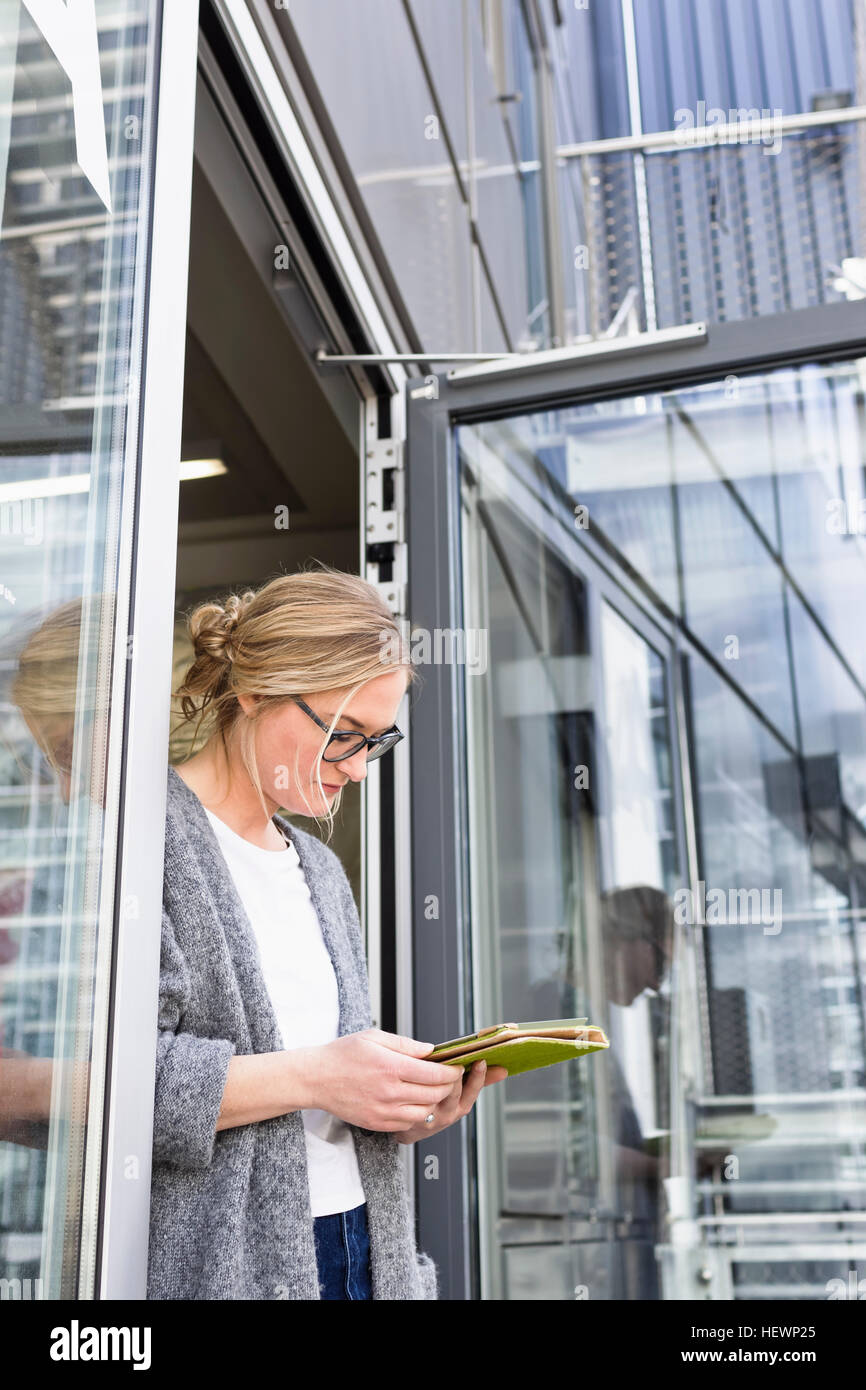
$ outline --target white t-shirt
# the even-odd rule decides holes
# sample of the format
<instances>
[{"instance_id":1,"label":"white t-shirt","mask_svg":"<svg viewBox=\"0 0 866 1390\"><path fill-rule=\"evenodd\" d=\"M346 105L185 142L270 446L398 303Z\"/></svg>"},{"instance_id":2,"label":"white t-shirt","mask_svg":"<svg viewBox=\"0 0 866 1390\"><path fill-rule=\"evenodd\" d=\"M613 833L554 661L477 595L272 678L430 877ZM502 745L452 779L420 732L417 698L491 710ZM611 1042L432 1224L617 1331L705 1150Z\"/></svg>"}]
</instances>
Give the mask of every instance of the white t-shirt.
<instances>
[{"instance_id":1,"label":"white t-shirt","mask_svg":"<svg viewBox=\"0 0 866 1390\"><path fill-rule=\"evenodd\" d=\"M284 853L255 846L207 810L209 818L256 937L264 978L272 1001L285 1050L329 1043L338 1036L339 1008L337 980L295 846L288 844ZM320 1108L301 1111L305 1134L311 1207L313 1217L351 1210L365 1202L351 1129L341 1120Z\"/></svg>"}]
</instances>

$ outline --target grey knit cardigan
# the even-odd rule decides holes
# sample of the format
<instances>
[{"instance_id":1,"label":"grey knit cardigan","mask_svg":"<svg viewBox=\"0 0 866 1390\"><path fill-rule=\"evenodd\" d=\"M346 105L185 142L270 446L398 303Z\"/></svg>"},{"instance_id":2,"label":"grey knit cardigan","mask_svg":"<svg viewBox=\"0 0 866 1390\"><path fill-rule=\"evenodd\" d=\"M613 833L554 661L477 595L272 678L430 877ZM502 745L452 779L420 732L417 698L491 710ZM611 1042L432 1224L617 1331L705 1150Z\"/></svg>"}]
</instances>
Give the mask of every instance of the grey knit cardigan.
<instances>
[{"instance_id":1,"label":"grey knit cardigan","mask_svg":"<svg viewBox=\"0 0 866 1390\"><path fill-rule=\"evenodd\" d=\"M231 1056L282 1050L283 1044L262 972L255 938L224 857L201 802L174 769L169 766L167 802L148 1275L148 1299L320 1299L301 1111L215 1132ZM438 1299L437 1268L429 1256L418 1252L398 1144L391 1134L351 1126L367 1208L374 1300ZM315 837L274 816L297 850L338 981L340 1036L372 1027L368 982L359 918L349 883L337 856Z\"/></svg>"}]
</instances>

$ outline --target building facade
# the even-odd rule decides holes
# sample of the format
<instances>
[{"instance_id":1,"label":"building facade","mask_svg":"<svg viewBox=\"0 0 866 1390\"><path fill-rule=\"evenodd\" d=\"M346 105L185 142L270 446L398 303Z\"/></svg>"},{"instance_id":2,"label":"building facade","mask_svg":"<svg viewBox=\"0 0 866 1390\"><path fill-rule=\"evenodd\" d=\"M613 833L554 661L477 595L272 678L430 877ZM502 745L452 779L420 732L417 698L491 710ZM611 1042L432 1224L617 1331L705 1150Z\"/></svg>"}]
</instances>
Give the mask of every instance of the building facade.
<instances>
[{"instance_id":1,"label":"building facade","mask_svg":"<svg viewBox=\"0 0 866 1390\"><path fill-rule=\"evenodd\" d=\"M499 1021L587 1017L610 1033L610 1052L488 1087L468 1120L405 1152L421 1244L438 1263L444 1297L458 1299L816 1299L866 1276L866 937L866 653L861 614L866 573L866 8L861 0L400 0L73 0L0 2L0 657L0 1280L4 1297L144 1297L166 766L189 752L168 695L189 654L183 616L198 599L259 582L315 557L368 575L406 625L424 680L398 721L410 736L346 804L335 842L360 903L377 1025L436 1042Z\"/></svg>"}]
</instances>

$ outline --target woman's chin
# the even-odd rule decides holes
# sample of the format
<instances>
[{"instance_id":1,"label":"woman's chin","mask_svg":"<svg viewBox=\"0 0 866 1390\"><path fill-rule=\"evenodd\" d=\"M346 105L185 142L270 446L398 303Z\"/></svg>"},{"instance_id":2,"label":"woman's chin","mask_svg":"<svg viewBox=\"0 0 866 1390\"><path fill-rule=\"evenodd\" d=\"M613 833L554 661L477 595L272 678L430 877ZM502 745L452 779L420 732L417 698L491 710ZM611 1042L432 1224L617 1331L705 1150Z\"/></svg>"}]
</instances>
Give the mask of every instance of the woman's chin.
<instances>
[{"instance_id":1,"label":"woman's chin","mask_svg":"<svg viewBox=\"0 0 866 1390\"><path fill-rule=\"evenodd\" d=\"M300 798L296 798L300 804L289 804L284 802L282 809L292 815L297 815L309 817L323 815L333 804L343 787L333 787L329 788L327 784L323 784L325 790L321 793L317 785L310 786L308 797L308 804L300 802Z\"/></svg>"}]
</instances>

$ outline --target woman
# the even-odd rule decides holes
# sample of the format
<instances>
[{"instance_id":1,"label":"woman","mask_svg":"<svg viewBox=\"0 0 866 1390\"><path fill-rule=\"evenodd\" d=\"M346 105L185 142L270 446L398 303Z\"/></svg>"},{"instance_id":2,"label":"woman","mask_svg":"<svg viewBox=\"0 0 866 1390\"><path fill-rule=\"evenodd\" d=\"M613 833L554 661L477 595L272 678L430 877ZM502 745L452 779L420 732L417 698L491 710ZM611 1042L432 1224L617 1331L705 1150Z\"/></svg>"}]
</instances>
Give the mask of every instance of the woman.
<instances>
[{"instance_id":1,"label":"woman","mask_svg":"<svg viewBox=\"0 0 866 1390\"><path fill-rule=\"evenodd\" d=\"M325 568L276 578L259 590L196 608L188 622L195 658L178 693L184 718L214 725L203 748L168 775L148 1294L151 1299L436 1299L436 1266L417 1249L398 1146L429 1138L468 1114L482 1087L508 1075L503 1067L467 1072L424 1060L434 1045L373 1029L360 923L346 875L331 849L277 814L278 808L331 823L343 786L366 777L367 760L389 751L401 737L395 716L414 671L397 625L375 589L356 576Z\"/></svg>"}]
</instances>

